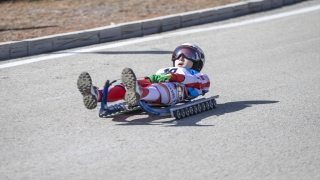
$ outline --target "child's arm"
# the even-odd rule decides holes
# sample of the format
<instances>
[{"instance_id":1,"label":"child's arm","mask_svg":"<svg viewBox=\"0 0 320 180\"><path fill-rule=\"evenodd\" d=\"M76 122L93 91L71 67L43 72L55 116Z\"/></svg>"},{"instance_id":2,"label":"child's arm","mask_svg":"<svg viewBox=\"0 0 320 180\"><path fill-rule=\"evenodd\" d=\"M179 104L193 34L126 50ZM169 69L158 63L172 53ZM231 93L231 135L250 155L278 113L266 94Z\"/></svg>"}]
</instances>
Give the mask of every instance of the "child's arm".
<instances>
[{"instance_id":1,"label":"child's arm","mask_svg":"<svg viewBox=\"0 0 320 180\"><path fill-rule=\"evenodd\" d=\"M181 74L175 74L169 73L167 74L154 74L149 77L150 81L150 82L154 83L155 82L162 82L166 81L175 82L183 82L185 78L185 76Z\"/></svg>"},{"instance_id":2,"label":"child's arm","mask_svg":"<svg viewBox=\"0 0 320 180\"><path fill-rule=\"evenodd\" d=\"M197 72L193 74L190 73L187 69L183 68L169 67L170 68L165 68L158 70L156 74L150 76L150 81L153 82L161 82L166 81L175 82L179 82L184 84L188 87L200 89L208 89L210 85L210 81L208 76L205 74Z\"/></svg>"}]
</instances>

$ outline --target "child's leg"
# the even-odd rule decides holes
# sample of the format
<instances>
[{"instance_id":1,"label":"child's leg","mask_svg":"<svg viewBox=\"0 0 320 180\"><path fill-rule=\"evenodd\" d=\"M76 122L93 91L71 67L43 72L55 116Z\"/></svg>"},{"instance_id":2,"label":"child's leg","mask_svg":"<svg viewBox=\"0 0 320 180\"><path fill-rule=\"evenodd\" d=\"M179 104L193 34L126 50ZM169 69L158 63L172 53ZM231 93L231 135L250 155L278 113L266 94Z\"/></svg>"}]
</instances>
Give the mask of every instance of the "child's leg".
<instances>
[{"instance_id":1,"label":"child's leg","mask_svg":"<svg viewBox=\"0 0 320 180\"><path fill-rule=\"evenodd\" d=\"M137 80L137 79L133 71L129 68L125 68L122 72L122 81L124 84L126 88L125 100L128 106L136 106L141 98L143 100L150 102L165 104L171 104L175 102L179 99L175 83L170 82L160 83L154 83L150 85L145 87L141 87Z\"/></svg>"},{"instance_id":2,"label":"child's leg","mask_svg":"<svg viewBox=\"0 0 320 180\"><path fill-rule=\"evenodd\" d=\"M108 88L108 97L107 102L112 102L117 101L123 99L124 99L126 90L125 91L125 87L121 84L117 84L119 85L115 85ZM98 98L98 102L101 102L102 101L103 93L102 95L103 89L101 89L99 90L100 98L99 100Z\"/></svg>"},{"instance_id":3,"label":"child's leg","mask_svg":"<svg viewBox=\"0 0 320 180\"><path fill-rule=\"evenodd\" d=\"M133 71L129 68L125 68L122 72L121 80L125 86L126 89L125 100L128 106L134 106L138 105L140 98L146 101L151 102L160 103L160 94L157 88L156 87L151 85L149 80L144 80L146 81L141 80L137 80L137 79Z\"/></svg>"},{"instance_id":4,"label":"child's leg","mask_svg":"<svg viewBox=\"0 0 320 180\"><path fill-rule=\"evenodd\" d=\"M150 86L141 87L142 92L141 95L140 95L143 100L150 102L160 103L160 94L156 87L150 84L148 85ZM108 92L108 101L106 102L112 102L124 99L125 98L126 90L123 84L122 83L120 84L109 87ZM103 93L103 89L99 89L98 91L99 93L99 97L98 102L100 102L102 101ZM140 81L138 80L139 85L141 85ZM141 84L144 85L146 84Z\"/></svg>"},{"instance_id":5,"label":"child's leg","mask_svg":"<svg viewBox=\"0 0 320 180\"><path fill-rule=\"evenodd\" d=\"M142 90L141 99L145 100L143 101L158 103L158 104L161 103L160 94L160 93L156 87L150 83L150 79L148 79L142 78L144 79L137 79L138 83L140 86Z\"/></svg>"},{"instance_id":6,"label":"child's leg","mask_svg":"<svg viewBox=\"0 0 320 180\"><path fill-rule=\"evenodd\" d=\"M140 99L142 92L142 90L140 86L137 81L137 79L133 71L129 68L125 68L122 72L121 79L126 88L125 100L128 106L136 106L138 103Z\"/></svg>"},{"instance_id":7,"label":"child's leg","mask_svg":"<svg viewBox=\"0 0 320 180\"><path fill-rule=\"evenodd\" d=\"M142 99L147 102L151 102L159 104L161 103L160 93L158 89L154 86L152 85L150 85L146 87L142 87L142 91L141 98Z\"/></svg>"},{"instance_id":8,"label":"child's leg","mask_svg":"<svg viewBox=\"0 0 320 180\"><path fill-rule=\"evenodd\" d=\"M163 83L154 83L146 87L142 87L141 99L147 102L151 102L159 104L171 104L180 99L179 94L178 96L177 91L175 83L169 82L165 82Z\"/></svg>"},{"instance_id":9,"label":"child's leg","mask_svg":"<svg viewBox=\"0 0 320 180\"><path fill-rule=\"evenodd\" d=\"M87 109L92 109L96 108L97 104L97 103L102 101L103 94L102 93L103 89L98 89L97 87L92 85L92 80L88 72L82 72L78 78L77 83L78 89L83 96L83 100L84 104ZM108 102L113 102L119 100L124 99L125 93L126 91L124 85L120 84L118 84L113 86L109 87L108 92Z\"/></svg>"},{"instance_id":10,"label":"child's leg","mask_svg":"<svg viewBox=\"0 0 320 180\"><path fill-rule=\"evenodd\" d=\"M77 85L78 89L83 96L83 100L84 104L87 109L94 109L97 105L98 99L100 98L99 95L98 88L93 86L92 84L92 80L88 72L82 72L78 78L77 83Z\"/></svg>"},{"instance_id":11,"label":"child's leg","mask_svg":"<svg viewBox=\"0 0 320 180\"><path fill-rule=\"evenodd\" d=\"M176 86L175 83L169 82L165 82L161 83L157 83L151 84L158 90L160 98L159 99L161 104L171 104L175 102L179 99L177 92Z\"/></svg>"}]
</instances>

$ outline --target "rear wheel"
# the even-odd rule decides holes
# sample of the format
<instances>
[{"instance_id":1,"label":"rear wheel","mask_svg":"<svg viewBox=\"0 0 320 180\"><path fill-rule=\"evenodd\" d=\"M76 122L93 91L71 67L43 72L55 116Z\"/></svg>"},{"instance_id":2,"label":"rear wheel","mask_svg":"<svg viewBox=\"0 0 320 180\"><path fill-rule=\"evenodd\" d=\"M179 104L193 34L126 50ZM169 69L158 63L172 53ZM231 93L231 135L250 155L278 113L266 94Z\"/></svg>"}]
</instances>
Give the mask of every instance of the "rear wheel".
<instances>
[{"instance_id":1,"label":"rear wheel","mask_svg":"<svg viewBox=\"0 0 320 180\"><path fill-rule=\"evenodd\" d=\"M210 101L209 99L210 109L213 109L214 107L214 105L211 99Z\"/></svg>"},{"instance_id":2,"label":"rear wheel","mask_svg":"<svg viewBox=\"0 0 320 180\"><path fill-rule=\"evenodd\" d=\"M215 99L213 99L211 100L212 104L214 110L217 106L217 103Z\"/></svg>"}]
</instances>

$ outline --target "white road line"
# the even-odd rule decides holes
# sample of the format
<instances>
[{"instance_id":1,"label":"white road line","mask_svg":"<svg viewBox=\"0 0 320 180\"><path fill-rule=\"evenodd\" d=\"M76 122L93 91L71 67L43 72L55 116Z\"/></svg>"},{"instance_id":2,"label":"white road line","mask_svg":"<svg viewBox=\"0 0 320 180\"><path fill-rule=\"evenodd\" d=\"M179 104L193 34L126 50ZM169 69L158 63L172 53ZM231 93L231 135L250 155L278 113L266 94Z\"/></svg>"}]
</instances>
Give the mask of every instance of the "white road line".
<instances>
[{"instance_id":1,"label":"white road line","mask_svg":"<svg viewBox=\"0 0 320 180\"><path fill-rule=\"evenodd\" d=\"M197 33L206 31L222 29L229 28L246 25L260 22L272 20L281 18L294 15L300 14L312 11L318 10L320 9L320 5L315 6L291 11L263 17L247 20L246 20L239 22L226 24L224 25L214 26L206 28L202 28L194 29L178 32L171 33L160 35L151 36L132 40L128 40L124 42L120 42L92 48L83 49L75 51L67 52L63 54L56 54L25 60L14 62L2 64L0 65L0 69L13 67L16 66L23 65L36 62L48 60L56 58L64 57L76 54L87 52L92 52L104 49L106 49L125 46L128 45L144 42L156 40L168 37L185 35L188 34Z\"/></svg>"}]
</instances>

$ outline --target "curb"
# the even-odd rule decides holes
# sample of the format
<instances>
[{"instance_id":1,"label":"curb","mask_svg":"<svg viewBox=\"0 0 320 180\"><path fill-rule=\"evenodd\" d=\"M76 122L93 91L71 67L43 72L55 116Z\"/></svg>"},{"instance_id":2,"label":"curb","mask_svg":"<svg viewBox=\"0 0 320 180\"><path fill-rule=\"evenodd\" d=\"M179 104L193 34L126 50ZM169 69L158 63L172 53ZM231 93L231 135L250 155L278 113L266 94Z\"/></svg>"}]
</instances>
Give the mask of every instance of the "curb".
<instances>
[{"instance_id":1,"label":"curb","mask_svg":"<svg viewBox=\"0 0 320 180\"><path fill-rule=\"evenodd\" d=\"M248 0L219 7L205 9L183 13L144 20L140 21L136 21L86 30L48 36L47 36L19 41L0 43L0 61L29 56L67 49L90 45L143 36L192 26L220 21L253 13L261 12L304 1L305 0Z\"/></svg>"}]
</instances>

